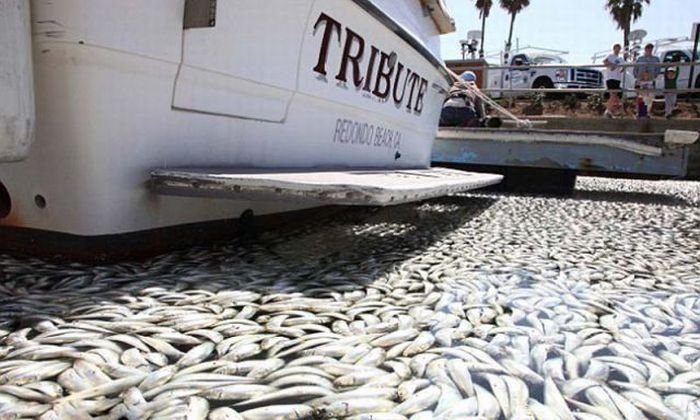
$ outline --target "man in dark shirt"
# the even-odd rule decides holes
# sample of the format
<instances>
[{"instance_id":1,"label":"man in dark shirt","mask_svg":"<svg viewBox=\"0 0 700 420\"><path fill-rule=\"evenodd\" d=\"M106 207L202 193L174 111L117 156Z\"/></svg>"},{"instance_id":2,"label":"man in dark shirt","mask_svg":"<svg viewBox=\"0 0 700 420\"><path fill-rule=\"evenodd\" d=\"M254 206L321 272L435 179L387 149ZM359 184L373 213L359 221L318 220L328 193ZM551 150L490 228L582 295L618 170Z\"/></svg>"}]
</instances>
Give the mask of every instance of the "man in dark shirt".
<instances>
[{"instance_id":1,"label":"man in dark shirt","mask_svg":"<svg viewBox=\"0 0 700 420\"><path fill-rule=\"evenodd\" d=\"M637 59L636 63L642 66L635 67L633 73L636 79L636 85L638 89L637 108L637 118L648 118L648 112L651 108L654 98L654 94L647 91L655 88L655 81L661 72L660 62L659 58L653 55L654 45L650 43L645 46L644 50L644 54Z\"/></svg>"}]
</instances>

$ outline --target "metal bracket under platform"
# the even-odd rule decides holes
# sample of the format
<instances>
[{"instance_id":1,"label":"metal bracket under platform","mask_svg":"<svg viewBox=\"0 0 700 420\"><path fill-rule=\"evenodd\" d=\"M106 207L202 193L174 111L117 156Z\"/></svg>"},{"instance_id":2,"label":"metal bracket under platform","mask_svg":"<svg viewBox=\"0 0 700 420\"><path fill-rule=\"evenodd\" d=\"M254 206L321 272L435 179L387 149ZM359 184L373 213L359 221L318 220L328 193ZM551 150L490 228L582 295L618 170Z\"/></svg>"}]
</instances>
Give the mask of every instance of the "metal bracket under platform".
<instances>
[{"instance_id":1,"label":"metal bracket under platform","mask_svg":"<svg viewBox=\"0 0 700 420\"><path fill-rule=\"evenodd\" d=\"M309 202L332 205L359 205L386 206L422 200L496 184L503 180L501 175L468 172L444 168L379 170L350 170L256 169L184 168L180 169L158 169L151 172L150 189L156 193L166 195L254 200L285 200Z\"/></svg>"}]
</instances>

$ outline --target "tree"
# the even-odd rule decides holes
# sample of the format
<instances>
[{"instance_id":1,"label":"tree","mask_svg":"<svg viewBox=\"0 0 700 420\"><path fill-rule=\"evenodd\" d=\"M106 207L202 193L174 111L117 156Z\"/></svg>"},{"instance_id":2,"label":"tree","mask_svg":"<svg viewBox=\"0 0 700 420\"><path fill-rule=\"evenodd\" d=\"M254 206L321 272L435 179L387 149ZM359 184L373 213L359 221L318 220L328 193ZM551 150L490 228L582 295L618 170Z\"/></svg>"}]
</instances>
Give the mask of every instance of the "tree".
<instances>
[{"instance_id":1,"label":"tree","mask_svg":"<svg viewBox=\"0 0 700 420\"><path fill-rule=\"evenodd\" d=\"M479 11L479 15L482 20L481 37L479 55L480 58L484 58L484 51L485 29L485 25L486 19L489 15L491 9L493 5L493 0L476 0L476 7Z\"/></svg>"},{"instance_id":2,"label":"tree","mask_svg":"<svg viewBox=\"0 0 700 420\"><path fill-rule=\"evenodd\" d=\"M644 3L649 4L651 0L607 0L606 8L610 13L618 28L623 31L624 49L626 53L629 51L629 35L631 28L631 24L641 17Z\"/></svg>"},{"instance_id":3,"label":"tree","mask_svg":"<svg viewBox=\"0 0 700 420\"><path fill-rule=\"evenodd\" d=\"M528 0L500 0L500 6L505 10L511 15L511 19L508 40L506 46L505 58L507 61L512 43L513 29L516 15L529 5L530 1Z\"/></svg>"}]
</instances>

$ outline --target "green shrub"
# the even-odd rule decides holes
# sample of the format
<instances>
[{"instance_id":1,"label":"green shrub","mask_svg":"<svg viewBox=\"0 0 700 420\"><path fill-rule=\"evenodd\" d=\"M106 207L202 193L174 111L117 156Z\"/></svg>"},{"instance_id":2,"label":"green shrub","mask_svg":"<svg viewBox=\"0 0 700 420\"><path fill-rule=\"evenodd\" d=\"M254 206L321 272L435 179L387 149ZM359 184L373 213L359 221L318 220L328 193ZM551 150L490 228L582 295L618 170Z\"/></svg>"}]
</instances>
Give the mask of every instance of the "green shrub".
<instances>
[{"instance_id":1,"label":"green shrub","mask_svg":"<svg viewBox=\"0 0 700 420\"><path fill-rule=\"evenodd\" d=\"M587 105L587 109L592 112L602 115L606 108L604 100L604 95L600 94L593 94L588 97Z\"/></svg>"},{"instance_id":2,"label":"green shrub","mask_svg":"<svg viewBox=\"0 0 700 420\"><path fill-rule=\"evenodd\" d=\"M579 101L576 95L574 94L568 94L564 99L563 101L563 105L568 109L572 111L576 110L579 106Z\"/></svg>"},{"instance_id":3,"label":"green shrub","mask_svg":"<svg viewBox=\"0 0 700 420\"><path fill-rule=\"evenodd\" d=\"M536 93L532 98L532 102L523 109L523 113L526 115L542 115L544 112L544 103L545 93Z\"/></svg>"}]
</instances>

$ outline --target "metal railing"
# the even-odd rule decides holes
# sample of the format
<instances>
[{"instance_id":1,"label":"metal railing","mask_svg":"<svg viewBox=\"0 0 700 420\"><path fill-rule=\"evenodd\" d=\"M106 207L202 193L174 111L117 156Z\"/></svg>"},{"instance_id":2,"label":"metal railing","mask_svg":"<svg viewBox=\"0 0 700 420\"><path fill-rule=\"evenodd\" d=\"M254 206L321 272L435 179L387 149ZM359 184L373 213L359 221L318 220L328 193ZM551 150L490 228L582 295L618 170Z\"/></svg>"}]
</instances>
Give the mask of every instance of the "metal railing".
<instances>
[{"instance_id":1,"label":"metal railing","mask_svg":"<svg viewBox=\"0 0 700 420\"><path fill-rule=\"evenodd\" d=\"M625 88L625 82L631 77L634 81L634 76L628 72L629 69L640 68L658 68L661 73L668 67L700 67L700 62L690 62L686 63L675 62L654 64L644 63L627 63L616 66L623 69L622 87L613 91L620 93L646 93L650 94L679 93L700 93L700 88L685 88L669 89L655 88L651 89ZM545 69L564 70L568 72L572 69L608 69L605 64L575 65L563 63L559 64L534 65L530 64L519 66L500 66L464 65L459 68L463 70L481 70L487 74L491 71L505 70L510 71L528 71L532 69ZM512 93L604 93L611 91L606 88L587 87L575 88L517 88L504 86L495 88L491 87L481 89L482 92L487 93L507 92ZM576 84L580 81L565 79L567 80L552 80L553 84L562 83ZM602 85L606 82L603 74ZM591 84L588 82L579 82L583 84ZM659 81L657 77L654 81ZM690 81L691 86L694 81Z\"/></svg>"},{"instance_id":2,"label":"metal railing","mask_svg":"<svg viewBox=\"0 0 700 420\"><path fill-rule=\"evenodd\" d=\"M602 88L528 88L519 89L513 88L486 88L480 90L485 93L507 92L524 94L528 93L532 94L543 93L565 93L575 94L579 93L596 94L602 94L610 92L625 93L640 93L660 95L667 93L674 93L678 94L691 93L700 93L700 88L657 89L628 89L622 88L614 90L610 90Z\"/></svg>"},{"instance_id":3,"label":"metal railing","mask_svg":"<svg viewBox=\"0 0 700 420\"><path fill-rule=\"evenodd\" d=\"M577 65L565 63L559 64L530 64L519 66L485 66L476 64L472 65L459 66L466 70L484 70L520 70L533 68L544 69L607 69L607 66L603 64L589 64ZM691 62L684 63L678 62L662 62L657 64L640 63L626 63L617 65L617 67L625 68L644 67L655 67L664 68L672 66L683 67L692 67L690 66L700 67L700 62L691 63Z\"/></svg>"}]
</instances>

